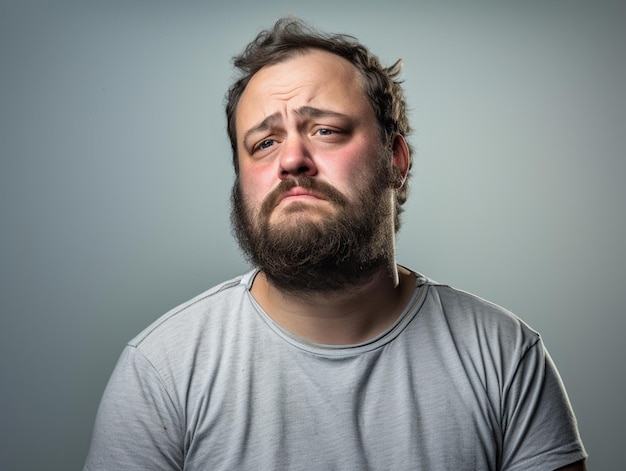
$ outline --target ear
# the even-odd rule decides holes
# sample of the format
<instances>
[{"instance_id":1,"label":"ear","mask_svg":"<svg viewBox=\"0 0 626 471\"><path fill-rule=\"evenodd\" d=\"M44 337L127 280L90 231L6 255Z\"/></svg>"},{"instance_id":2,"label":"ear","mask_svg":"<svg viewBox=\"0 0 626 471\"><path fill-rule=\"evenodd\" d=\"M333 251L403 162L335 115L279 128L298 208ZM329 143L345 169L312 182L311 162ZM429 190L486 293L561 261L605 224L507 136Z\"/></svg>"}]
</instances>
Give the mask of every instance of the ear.
<instances>
[{"instance_id":1,"label":"ear","mask_svg":"<svg viewBox=\"0 0 626 471\"><path fill-rule=\"evenodd\" d=\"M401 188L403 186L410 168L410 153L407 142L403 136L398 133L393 139L392 145L393 157L392 163L397 170L396 174L398 175L399 180L397 183L397 188Z\"/></svg>"}]
</instances>

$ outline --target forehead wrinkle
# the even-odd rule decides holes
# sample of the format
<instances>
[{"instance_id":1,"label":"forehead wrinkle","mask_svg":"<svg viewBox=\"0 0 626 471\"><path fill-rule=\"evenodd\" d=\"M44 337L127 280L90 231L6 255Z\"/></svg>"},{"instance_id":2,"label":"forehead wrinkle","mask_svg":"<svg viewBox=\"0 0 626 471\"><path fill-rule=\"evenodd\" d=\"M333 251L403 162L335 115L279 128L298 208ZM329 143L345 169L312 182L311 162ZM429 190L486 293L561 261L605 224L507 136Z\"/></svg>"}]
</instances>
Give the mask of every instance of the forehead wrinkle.
<instances>
[{"instance_id":1,"label":"forehead wrinkle","mask_svg":"<svg viewBox=\"0 0 626 471\"><path fill-rule=\"evenodd\" d=\"M305 90L304 102L314 100L319 91L329 82L333 82L332 76L337 75L341 76L344 84L356 85L360 92L363 92L363 79L353 65L347 63L351 66L347 69L343 63L338 71L333 70L331 76L321 81L306 77L299 81L294 81L288 76L279 76L267 81L266 73L272 68L282 66L280 63L261 70L252 77L245 90L242 99L251 93L257 99L264 96L266 101L279 101L283 109L268 116L244 133L243 142L250 138L252 134L264 132L277 125L282 119L281 110L285 116L289 113L288 108L292 99L300 96L302 90ZM292 109L291 113L302 118L337 117L345 119L348 115L332 110L304 105L296 109Z\"/></svg>"},{"instance_id":2,"label":"forehead wrinkle","mask_svg":"<svg viewBox=\"0 0 626 471\"><path fill-rule=\"evenodd\" d=\"M279 77L264 85L259 85L256 95L265 97L269 100L274 100L286 103L300 95L302 90L313 90L313 94L321 86L313 80L302 80L301 82L293 83L293 81ZM263 76L259 76L258 80L263 80Z\"/></svg>"}]
</instances>

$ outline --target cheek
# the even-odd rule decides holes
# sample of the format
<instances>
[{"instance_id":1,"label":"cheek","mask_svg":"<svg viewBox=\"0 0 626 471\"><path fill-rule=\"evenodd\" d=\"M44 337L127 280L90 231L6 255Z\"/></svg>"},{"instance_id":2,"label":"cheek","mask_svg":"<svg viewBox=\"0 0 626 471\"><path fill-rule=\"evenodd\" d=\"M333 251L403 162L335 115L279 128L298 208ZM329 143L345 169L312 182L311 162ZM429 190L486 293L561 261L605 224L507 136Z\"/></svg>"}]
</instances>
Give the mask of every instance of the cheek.
<instances>
[{"instance_id":1,"label":"cheek","mask_svg":"<svg viewBox=\"0 0 626 471\"><path fill-rule=\"evenodd\" d=\"M378 154L371 151L368 147L355 145L338 152L325 161L323 172L338 188L349 193L355 188L359 188L364 183L371 179L371 174L376 165Z\"/></svg>"},{"instance_id":2,"label":"cheek","mask_svg":"<svg viewBox=\"0 0 626 471\"><path fill-rule=\"evenodd\" d=\"M249 208L255 210L259 208L264 198L271 190L275 183L275 179L272 179L268 171L256 165L254 168L240 168L240 175L241 193L246 204Z\"/></svg>"}]
</instances>

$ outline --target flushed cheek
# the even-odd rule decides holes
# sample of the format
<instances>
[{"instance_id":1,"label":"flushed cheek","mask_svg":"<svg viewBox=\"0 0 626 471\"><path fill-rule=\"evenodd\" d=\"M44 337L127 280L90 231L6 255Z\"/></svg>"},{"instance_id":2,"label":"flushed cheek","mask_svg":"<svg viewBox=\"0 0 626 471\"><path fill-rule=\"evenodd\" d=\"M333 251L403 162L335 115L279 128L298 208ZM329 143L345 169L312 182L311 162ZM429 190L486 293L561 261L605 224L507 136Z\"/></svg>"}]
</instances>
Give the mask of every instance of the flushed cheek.
<instances>
[{"instance_id":1,"label":"flushed cheek","mask_svg":"<svg viewBox=\"0 0 626 471\"><path fill-rule=\"evenodd\" d=\"M240 182L243 196L248 203L251 209L258 209L266 195L270 193L273 188L277 183L276 178L272 178L261 168L253 167L255 168L242 168L240 172Z\"/></svg>"}]
</instances>

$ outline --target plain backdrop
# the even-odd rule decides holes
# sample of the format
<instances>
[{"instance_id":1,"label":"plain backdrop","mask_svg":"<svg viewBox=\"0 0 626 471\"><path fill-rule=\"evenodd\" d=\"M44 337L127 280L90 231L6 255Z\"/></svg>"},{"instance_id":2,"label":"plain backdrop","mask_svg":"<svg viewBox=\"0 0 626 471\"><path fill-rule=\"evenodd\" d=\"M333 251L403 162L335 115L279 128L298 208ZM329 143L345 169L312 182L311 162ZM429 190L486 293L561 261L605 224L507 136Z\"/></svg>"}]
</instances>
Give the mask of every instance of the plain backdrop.
<instances>
[{"instance_id":1,"label":"plain backdrop","mask_svg":"<svg viewBox=\"0 0 626 471\"><path fill-rule=\"evenodd\" d=\"M0 467L4 470L77 470L82 468L99 399L124 343L166 311L215 284L248 270L230 234L228 200L232 174L223 114L223 96L233 76L230 59L262 29L288 13L304 18L325 31L351 33L371 47L387 65L402 57L416 151L411 194L398 242L398 261L437 280L474 293L512 310L540 333L557 364L575 409L592 470L616 469L623 458L625 411L624 369L626 226L624 218L626 156L626 1L417 1L341 0L205 1L3 1L0 5L0 424Z\"/></svg>"}]
</instances>

